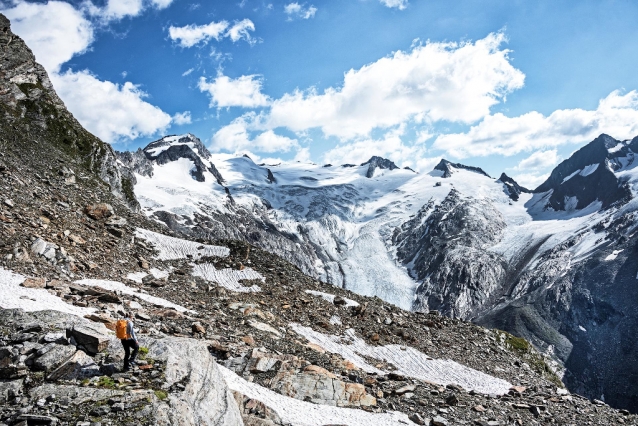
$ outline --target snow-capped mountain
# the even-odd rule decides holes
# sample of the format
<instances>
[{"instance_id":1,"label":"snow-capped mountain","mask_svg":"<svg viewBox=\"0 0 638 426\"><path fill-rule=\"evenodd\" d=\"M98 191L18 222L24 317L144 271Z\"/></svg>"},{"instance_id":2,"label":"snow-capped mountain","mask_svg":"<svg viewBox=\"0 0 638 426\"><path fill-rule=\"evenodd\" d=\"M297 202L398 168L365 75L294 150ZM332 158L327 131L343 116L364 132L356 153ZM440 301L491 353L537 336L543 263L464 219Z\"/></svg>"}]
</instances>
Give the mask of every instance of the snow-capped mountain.
<instances>
[{"instance_id":1,"label":"snow-capped mountain","mask_svg":"<svg viewBox=\"0 0 638 426\"><path fill-rule=\"evenodd\" d=\"M620 142L604 134L557 166L548 179L533 192L522 187L504 173L497 181L479 168L442 160L431 172L419 174L376 156L361 165L318 165L309 163L257 164L249 158L210 153L194 135L164 137L140 151L119 156L121 163L133 169L135 193L145 213L175 230L194 237L208 239L243 239L287 258L311 276L364 295L377 296L402 308L438 311L518 333L555 356L558 368L567 368L566 381L597 397L619 398L632 392L611 387L613 371L601 378L594 372L622 366L638 373L638 368L626 366L622 336L617 327L638 327L638 317L632 303L638 299L637 262L628 255L633 251L638 173L634 166L634 151L638 152L638 139ZM591 360L594 353L605 353L604 361ZM590 374L574 374L587 368Z\"/></svg>"}]
</instances>

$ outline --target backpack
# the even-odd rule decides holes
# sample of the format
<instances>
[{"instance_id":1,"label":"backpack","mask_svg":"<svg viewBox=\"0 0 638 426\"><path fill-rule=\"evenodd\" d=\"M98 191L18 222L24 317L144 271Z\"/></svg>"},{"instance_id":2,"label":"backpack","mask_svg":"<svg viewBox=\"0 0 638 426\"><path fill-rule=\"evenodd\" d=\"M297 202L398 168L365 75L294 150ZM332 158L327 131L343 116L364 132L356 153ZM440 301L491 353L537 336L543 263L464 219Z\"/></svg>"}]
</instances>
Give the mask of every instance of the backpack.
<instances>
[{"instance_id":1,"label":"backpack","mask_svg":"<svg viewBox=\"0 0 638 426\"><path fill-rule=\"evenodd\" d=\"M116 337L121 340L126 339L130 339L131 337L128 333L128 321L124 319L121 319L117 321L116 326Z\"/></svg>"}]
</instances>

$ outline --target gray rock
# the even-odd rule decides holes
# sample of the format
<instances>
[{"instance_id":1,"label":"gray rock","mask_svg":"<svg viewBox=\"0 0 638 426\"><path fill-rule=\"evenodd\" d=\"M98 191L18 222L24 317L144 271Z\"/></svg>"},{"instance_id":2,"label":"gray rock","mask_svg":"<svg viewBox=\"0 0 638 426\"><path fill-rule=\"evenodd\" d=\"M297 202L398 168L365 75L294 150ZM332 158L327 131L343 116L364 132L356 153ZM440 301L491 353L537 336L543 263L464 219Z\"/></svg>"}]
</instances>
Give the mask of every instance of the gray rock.
<instances>
[{"instance_id":1,"label":"gray rock","mask_svg":"<svg viewBox=\"0 0 638 426\"><path fill-rule=\"evenodd\" d=\"M66 330L66 337L69 338L73 337L78 346L83 346L90 353L94 354L106 349L109 343L109 337L101 332L89 327L80 325L77 325L72 328Z\"/></svg>"},{"instance_id":2,"label":"gray rock","mask_svg":"<svg viewBox=\"0 0 638 426\"><path fill-rule=\"evenodd\" d=\"M73 354L73 356L62 364L48 376L48 380L66 380L83 379L101 375L100 367L95 362L92 358L82 351L78 351Z\"/></svg>"},{"instance_id":3,"label":"gray rock","mask_svg":"<svg viewBox=\"0 0 638 426\"><path fill-rule=\"evenodd\" d=\"M51 371L58 367L70 358L75 353L76 349L75 347L67 345L61 345L51 344L50 349L40 356L36 358L33 363L33 369L46 372Z\"/></svg>"},{"instance_id":4,"label":"gray rock","mask_svg":"<svg viewBox=\"0 0 638 426\"><path fill-rule=\"evenodd\" d=\"M24 380L22 379L18 380L13 380L4 382L0 382L0 403L8 403L12 397L16 396L22 393Z\"/></svg>"}]
</instances>

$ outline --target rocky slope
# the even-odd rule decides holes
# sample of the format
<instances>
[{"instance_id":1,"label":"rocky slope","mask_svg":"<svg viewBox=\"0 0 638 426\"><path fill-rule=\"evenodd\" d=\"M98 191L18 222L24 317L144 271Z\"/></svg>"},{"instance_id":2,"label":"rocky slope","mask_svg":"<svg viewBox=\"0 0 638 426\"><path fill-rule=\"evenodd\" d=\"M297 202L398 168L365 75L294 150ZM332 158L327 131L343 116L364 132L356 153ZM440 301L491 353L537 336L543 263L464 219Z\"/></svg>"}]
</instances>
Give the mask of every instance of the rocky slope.
<instances>
[{"instance_id":1,"label":"rocky slope","mask_svg":"<svg viewBox=\"0 0 638 426\"><path fill-rule=\"evenodd\" d=\"M199 241L187 238L130 209L131 199L120 199L82 150L60 148L54 134L47 133L50 123L31 133L52 95L29 94L34 114L0 120L6 128L19 128L24 136L0 139L0 359L0 423L14 425L56 424L305 425L346 424L353 425L458 424L495 425L518 424L638 424L637 417L611 408L603 402L570 394L545 363L545 359L524 340L501 331L491 331L462 320L443 317L437 312L409 312L375 297L362 296L315 279L277 255L238 240L212 240L204 227ZM175 165L198 185L211 185L230 206L236 205L232 172L217 179L205 152L192 137L170 141L197 152L201 165L179 146L162 158L163 143L120 158L137 166L127 173L140 184L161 174L157 168ZM142 349L139 364L130 372L120 372L123 350L113 335L114 321L126 311L134 311ZM242 158L237 164L255 172L253 179L269 186L287 179ZM190 213L200 224L215 220L184 202L184 214L169 213L188 235ZM23 42L11 33L6 22L5 35L14 55L35 64ZM262 221L263 235L277 235L299 251L300 244L290 239L294 232L273 231ZM408 173L377 160L369 182L387 172ZM344 205L357 191L339 189ZM323 205L305 206L320 220ZM465 245L490 243L467 235ZM242 226L223 213L235 230ZM158 211L148 212L154 220L163 218ZM39 68L38 81L45 81L46 74ZM147 210L151 199L140 197ZM405 237L405 253L412 252ZM69 114L59 105L60 117ZM451 205L461 201L449 196ZM338 191L330 188L322 196Z\"/></svg>"}]
</instances>

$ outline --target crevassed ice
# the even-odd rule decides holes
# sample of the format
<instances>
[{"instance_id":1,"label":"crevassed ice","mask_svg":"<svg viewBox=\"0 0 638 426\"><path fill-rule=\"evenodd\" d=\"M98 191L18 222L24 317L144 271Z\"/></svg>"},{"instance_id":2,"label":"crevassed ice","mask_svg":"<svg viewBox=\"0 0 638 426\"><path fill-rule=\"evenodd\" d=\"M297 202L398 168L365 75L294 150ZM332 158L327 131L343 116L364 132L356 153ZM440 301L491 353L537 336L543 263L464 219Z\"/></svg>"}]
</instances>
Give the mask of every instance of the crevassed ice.
<instances>
[{"instance_id":1,"label":"crevassed ice","mask_svg":"<svg viewBox=\"0 0 638 426\"><path fill-rule=\"evenodd\" d=\"M351 426L369 426L373 425L402 426L413 424L405 414L397 412L378 413L370 413L363 410L330 406L310 403L282 395L257 384L248 382L230 370L222 366L218 365L225 380L230 390L238 392L252 399L258 400L271 409L280 417L283 423L299 426L322 426L328 424L341 424Z\"/></svg>"},{"instance_id":2,"label":"crevassed ice","mask_svg":"<svg viewBox=\"0 0 638 426\"><path fill-rule=\"evenodd\" d=\"M350 344L343 344L344 336L336 336L323 334L298 324L291 324L291 328L312 343L319 345L329 352L340 354L344 358L352 362L359 368L371 373L383 374L387 373L371 365L362 356L367 356L379 360L383 360L396 366L398 373L417 379L431 381L442 385L455 384L462 386L465 390L473 390L485 394L506 394L512 385L506 381L462 365L454 361L433 359L414 348L396 345L378 346L371 346L356 336L353 329L347 329L345 337Z\"/></svg>"},{"instance_id":3,"label":"crevassed ice","mask_svg":"<svg viewBox=\"0 0 638 426\"><path fill-rule=\"evenodd\" d=\"M207 245L178 238L168 236L144 229L138 228L135 233L136 237L144 239L151 244L159 253L156 257L157 260L163 260L186 259L190 255L194 260L202 257L226 257L231 253L228 248L220 246Z\"/></svg>"},{"instance_id":4,"label":"crevassed ice","mask_svg":"<svg viewBox=\"0 0 638 426\"><path fill-rule=\"evenodd\" d=\"M164 299L139 292L135 289L127 286L120 282L107 280L93 279L85 279L76 281L77 284L88 286L93 286L102 288L106 290L114 291L118 291L124 294L131 295L156 305L171 308L181 312L195 312L193 311Z\"/></svg>"},{"instance_id":5,"label":"crevassed ice","mask_svg":"<svg viewBox=\"0 0 638 426\"><path fill-rule=\"evenodd\" d=\"M227 289L236 292L260 292L261 288L257 285L253 285L249 287L245 286L238 281L242 280L253 280L257 279L263 282L266 280L261 274L250 268L246 268L242 270L225 269L219 270L215 268L213 264L207 263L194 265L192 275L200 277L210 282L214 282Z\"/></svg>"},{"instance_id":6,"label":"crevassed ice","mask_svg":"<svg viewBox=\"0 0 638 426\"><path fill-rule=\"evenodd\" d=\"M54 310L82 317L96 311L92 308L82 308L68 304L63 299L51 294L45 289L26 288L19 285L25 281L26 277L0 267L0 307L4 309L22 309L28 312L46 310Z\"/></svg>"}]
</instances>

